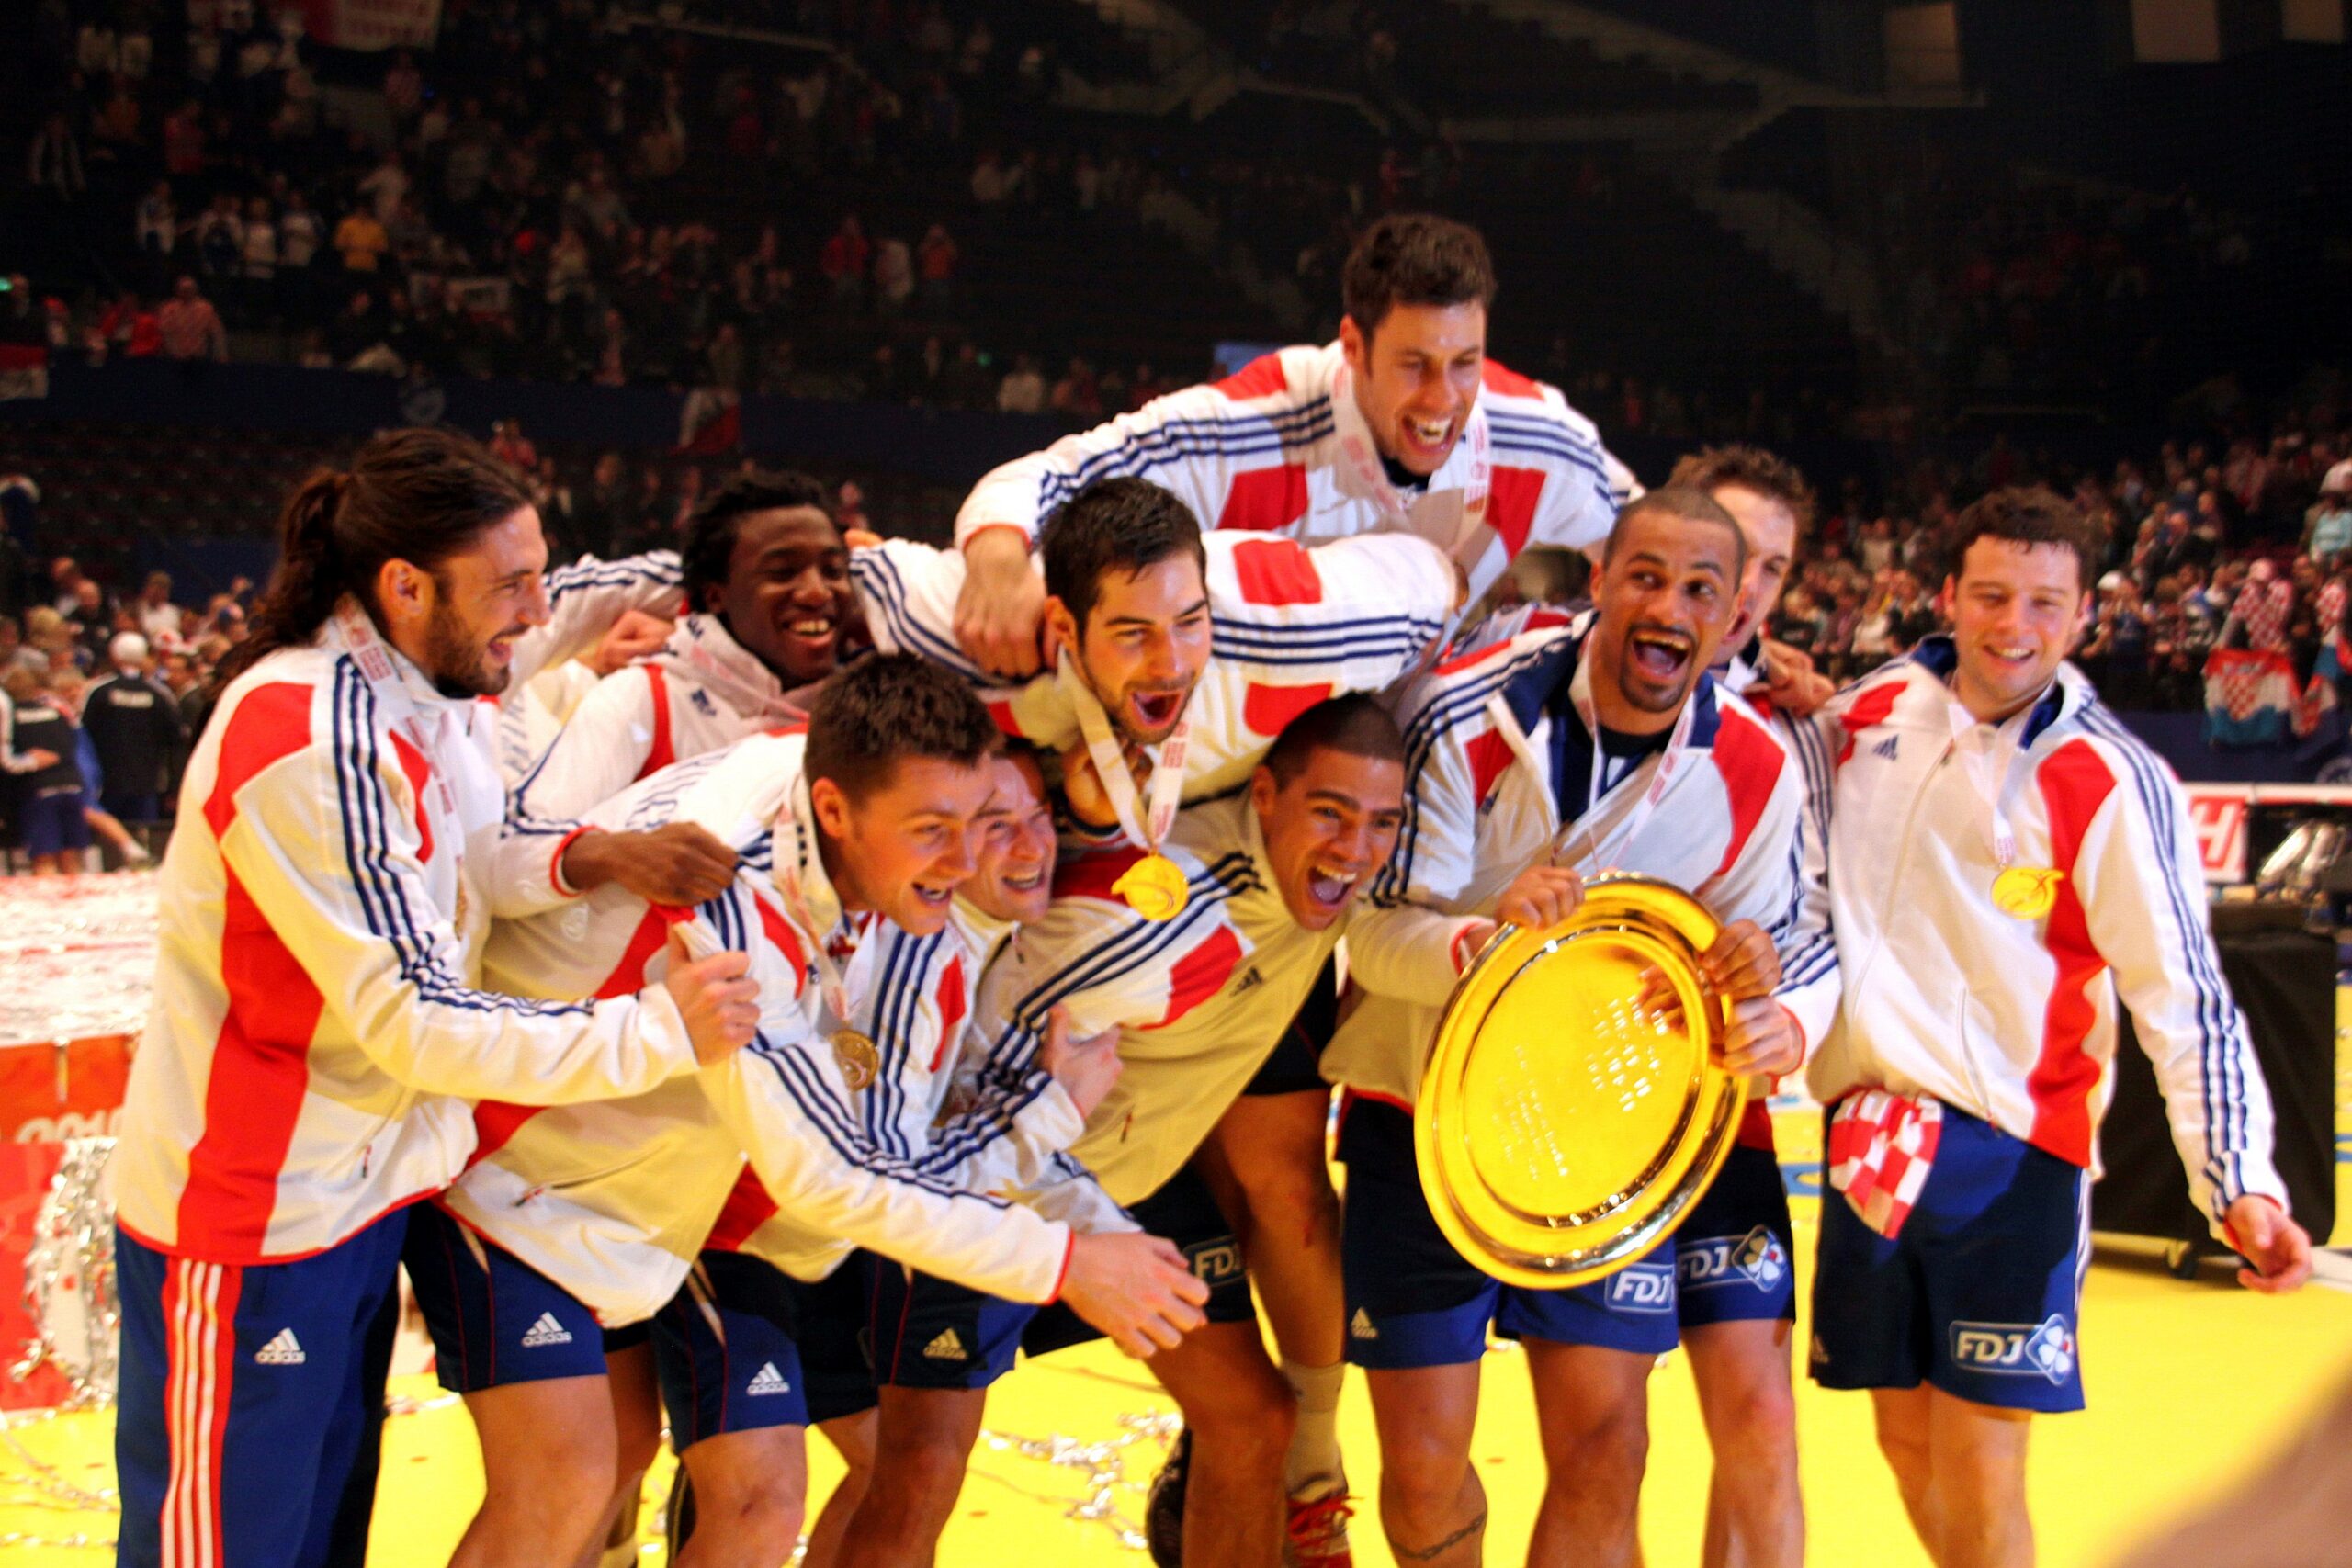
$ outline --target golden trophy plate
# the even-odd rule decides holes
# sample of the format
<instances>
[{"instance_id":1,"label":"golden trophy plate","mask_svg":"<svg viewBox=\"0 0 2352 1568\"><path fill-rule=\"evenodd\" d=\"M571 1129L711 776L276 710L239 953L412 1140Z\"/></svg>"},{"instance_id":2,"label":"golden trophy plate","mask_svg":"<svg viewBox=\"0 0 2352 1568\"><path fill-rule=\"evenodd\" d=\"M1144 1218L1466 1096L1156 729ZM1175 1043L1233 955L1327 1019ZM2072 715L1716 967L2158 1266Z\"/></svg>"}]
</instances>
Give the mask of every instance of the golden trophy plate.
<instances>
[{"instance_id":1,"label":"golden trophy plate","mask_svg":"<svg viewBox=\"0 0 2352 1568\"><path fill-rule=\"evenodd\" d=\"M1736 1139L1746 1084L1719 1065L1727 1007L1707 987L1696 962L1717 936L1716 920L1690 896L1648 877L1611 874L1587 881L1583 901L1570 919L1541 932L1503 926L1460 979L1438 1027L1415 1109L1416 1155L1423 1189L1441 1228L1461 1254L1503 1282L1554 1289L1592 1282L1638 1259L1662 1241L1711 1183Z\"/></svg>"}]
</instances>

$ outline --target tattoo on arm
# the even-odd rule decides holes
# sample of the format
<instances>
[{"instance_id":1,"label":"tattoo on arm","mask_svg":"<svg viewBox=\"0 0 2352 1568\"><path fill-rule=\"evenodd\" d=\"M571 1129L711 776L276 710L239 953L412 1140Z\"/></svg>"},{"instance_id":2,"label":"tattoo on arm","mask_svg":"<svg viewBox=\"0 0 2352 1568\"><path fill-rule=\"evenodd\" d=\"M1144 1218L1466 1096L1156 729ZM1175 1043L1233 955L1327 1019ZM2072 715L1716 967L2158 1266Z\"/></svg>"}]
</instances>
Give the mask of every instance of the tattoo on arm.
<instances>
[{"instance_id":1,"label":"tattoo on arm","mask_svg":"<svg viewBox=\"0 0 2352 1568\"><path fill-rule=\"evenodd\" d=\"M1446 1538L1424 1549L1409 1548L1390 1540L1392 1554L1401 1562L1423 1562L1435 1561L1464 1541L1482 1533L1487 1521L1487 1512L1483 1507L1471 1521Z\"/></svg>"}]
</instances>

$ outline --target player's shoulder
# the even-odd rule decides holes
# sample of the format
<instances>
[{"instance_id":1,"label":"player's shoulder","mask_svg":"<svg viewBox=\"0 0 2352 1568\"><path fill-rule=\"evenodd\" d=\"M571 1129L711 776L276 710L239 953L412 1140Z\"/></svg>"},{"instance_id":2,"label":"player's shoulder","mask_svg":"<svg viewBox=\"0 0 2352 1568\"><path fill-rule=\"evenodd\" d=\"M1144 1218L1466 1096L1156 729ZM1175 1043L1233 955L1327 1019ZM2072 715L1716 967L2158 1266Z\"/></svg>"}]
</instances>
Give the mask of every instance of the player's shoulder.
<instances>
[{"instance_id":1,"label":"player's shoulder","mask_svg":"<svg viewBox=\"0 0 2352 1568\"><path fill-rule=\"evenodd\" d=\"M1779 726L1767 719L1752 704L1712 674L1706 678L1715 714L1715 732L1712 746L1719 769L1776 773L1790 754L1791 745Z\"/></svg>"},{"instance_id":2,"label":"player's shoulder","mask_svg":"<svg viewBox=\"0 0 2352 1568\"><path fill-rule=\"evenodd\" d=\"M661 769L594 808L588 818L598 826L618 826L634 830L681 821L695 822L739 849L748 836L764 836L789 800L802 775L806 744L806 726L791 726L755 734Z\"/></svg>"},{"instance_id":3,"label":"player's shoulder","mask_svg":"<svg viewBox=\"0 0 2352 1568\"><path fill-rule=\"evenodd\" d=\"M1574 659L1583 633L1584 618L1562 619L1548 616L1532 619L1515 634L1455 655L1404 688L1398 715L1409 736L1432 736L1478 724L1488 701L1524 684L1544 683L1558 671L1561 661Z\"/></svg>"},{"instance_id":4,"label":"player's shoulder","mask_svg":"<svg viewBox=\"0 0 2352 1568\"><path fill-rule=\"evenodd\" d=\"M1294 344L1261 355L1232 374L1186 392L1210 394L1216 401L1188 396L1184 391L1170 396L1212 406L1251 407L1261 412L1328 400L1340 357L1337 343L1329 345ZM1169 399L1146 405L1146 412Z\"/></svg>"},{"instance_id":5,"label":"player's shoulder","mask_svg":"<svg viewBox=\"0 0 2352 1568\"><path fill-rule=\"evenodd\" d=\"M314 645L277 649L234 678L221 692L204 739L216 749L216 776L233 791L287 763L300 788L317 787L316 780L299 764L300 759L337 755L339 769L352 759L373 755L390 763L389 722L348 654Z\"/></svg>"},{"instance_id":6,"label":"player's shoulder","mask_svg":"<svg viewBox=\"0 0 2352 1568\"><path fill-rule=\"evenodd\" d=\"M2036 776L2045 798L2064 795L2082 806L2115 792L2125 804L2154 818L2183 792L2177 774L2162 754L2132 729L2101 701L2088 681L2066 666L2060 674L2060 707L2043 732L2028 739Z\"/></svg>"}]
</instances>

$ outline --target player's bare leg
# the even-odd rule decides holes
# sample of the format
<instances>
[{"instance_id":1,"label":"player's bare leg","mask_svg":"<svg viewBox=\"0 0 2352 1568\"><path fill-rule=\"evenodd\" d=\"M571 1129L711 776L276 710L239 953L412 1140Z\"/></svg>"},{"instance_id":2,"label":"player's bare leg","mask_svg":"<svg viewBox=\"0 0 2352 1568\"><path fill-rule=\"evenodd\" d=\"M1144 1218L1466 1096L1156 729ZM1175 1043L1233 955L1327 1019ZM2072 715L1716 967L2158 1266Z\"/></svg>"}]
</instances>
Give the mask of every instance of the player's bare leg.
<instances>
[{"instance_id":1,"label":"player's bare leg","mask_svg":"<svg viewBox=\"0 0 2352 1568\"><path fill-rule=\"evenodd\" d=\"M1283 1375L1299 1397L1299 1424L1285 1464L1285 1490L1294 1499L1345 1491L1345 1481L1337 1433L1337 1412L1344 1373L1344 1301L1340 1248L1340 1207L1329 1177L1326 1144L1329 1100L1328 1090L1240 1098L1227 1110L1196 1159L1235 1228L1264 1314L1272 1327Z\"/></svg>"},{"instance_id":2,"label":"player's bare leg","mask_svg":"<svg viewBox=\"0 0 2352 1568\"><path fill-rule=\"evenodd\" d=\"M616 1438L616 1483L603 1527L596 1539L604 1544L585 1561L625 1564L636 1562L640 1495L644 1477L657 1455L662 1439L662 1418L651 1344L648 1341L607 1353L606 1365Z\"/></svg>"},{"instance_id":3,"label":"player's bare leg","mask_svg":"<svg viewBox=\"0 0 2352 1568\"><path fill-rule=\"evenodd\" d=\"M1532 1378L1546 1467L1546 1483L1527 1558L1531 1568L1634 1568L1641 1562L1637 1527L1639 1496L1648 1448L1647 1381L1656 1358L1629 1351L1529 1339L1523 1342Z\"/></svg>"},{"instance_id":4,"label":"player's bare leg","mask_svg":"<svg viewBox=\"0 0 2352 1568\"><path fill-rule=\"evenodd\" d=\"M940 1535L951 1517L985 1412L986 1389L922 1389L883 1386L878 1391L880 1400L872 1478L836 1561L843 1568L922 1568L933 1561Z\"/></svg>"},{"instance_id":5,"label":"player's bare leg","mask_svg":"<svg viewBox=\"0 0 2352 1568\"><path fill-rule=\"evenodd\" d=\"M1380 1516L1392 1554L1399 1564L1416 1568L1474 1568L1481 1562L1487 1514L1487 1500L1471 1455L1479 1393L1478 1362L1407 1370L1365 1370L1381 1452Z\"/></svg>"},{"instance_id":6,"label":"player's bare leg","mask_svg":"<svg viewBox=\"0 0 2352 1568\"><path fill-rule=\"evenodd\" d=\"M1713 1454L1703 1568L1799 1568L1804 1560L1804 1523L1798 1472L1790 1340L1792 1325L1784 1319L1694 1325L1682 1332Z\"/></svg>"},{"instance_id":7,"label":"player's bare leg","mask_svg":"<svg viewBox=\"0 0 2352 1568\"><path fill-rule=\"evenodd\" d=\"M614 1487L617 1447L608 1381L602 1374L506 1384L463 1396L481 1446L485 1483L484 1501L450 1559L452 1568L533 1568L553 1562L572 1563L599 1549Z\"/></svg>"},{"instance_id":8,"label":"player's bare leg","mask_svg":"<svg viewBox=\"0 0 2352 1568\"><path fill-rule=\"evenodd\" d=\"M1277 1568L1285 1537L1283 1464L1295 1420L1295 1399L1267 1356L1259 1326L1254 1323L1211 1323L1187 1335L1176 1348L1158 1350L1146 1364L1177 1402L1193 1440L1183 1521L1183 1560L1189 1568Z\"/></svg>"},{"instance_id":9,"label":"player's bare leg","mask_svg":"<svg viewBox=\"0 0 2352 1568\"><path fill-rule=\"evenodd\" d=\"M2029 1413L1979 1404L1936 1389L1928 1389L1929 1460L1941 1529L1940 1544L1928 1543L1939 1568L2031 1568L2036 1553L2024 1483L2030 1421Z\"/></svg>"},{"instance_id":10,"label":"player's bare leg","mask_svg":"<svg viewBox=\"0 0 2352 1568\"><path fill-rule=\"evenodd\" d=\"M875 1458L877 1419L876 1410L870 1409L818 1424L818 1428L846 1464L845 1473L829 1495L824 1506L809 1531L801 1568L836 1568L842 1543L865 1495Z\"/></svg>"},{"instance_id":11,"label":"player's bare leg","mask_svg":"<svg viewBox=\"0 0 2352 1568\"><path fill-rule=\"evenodd\" d=\"M1871 1393L1878 1446L1893 1472L1907 1514L1918 1538L1933 1556L1943 1531L1932 1482L1929 1427L1929 1401L1932 1390L1923 1385L1908 1389L1873 1389Z\"/></svg>"},{"instance_id":12,"label":"player's bare leg","mask_svg":"<svg viewBox=\"0 0 2352 1568\"><path fill-rule=\"evenodd\" d=\"M808 1487L804 1427L784 1426L721 1434L693 1444L683 1456L695 1496L695 1529L675 1561L675 1568L773 1568L789 1561L797 1544Z\"/></svg>"}]
</instances>

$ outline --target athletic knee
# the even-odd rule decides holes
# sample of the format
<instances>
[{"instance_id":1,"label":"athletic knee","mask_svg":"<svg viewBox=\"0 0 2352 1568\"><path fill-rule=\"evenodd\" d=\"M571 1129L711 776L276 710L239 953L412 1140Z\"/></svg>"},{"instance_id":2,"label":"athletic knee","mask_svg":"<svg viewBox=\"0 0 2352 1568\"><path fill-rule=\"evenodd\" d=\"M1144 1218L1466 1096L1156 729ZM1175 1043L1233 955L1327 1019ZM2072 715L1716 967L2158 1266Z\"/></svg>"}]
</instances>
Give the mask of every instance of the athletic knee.
<instances>
[{"instance_id":1,"label":"athletic knee","mask_svg":"<svg viewBox=\"0 0 2352 1568\"><path fill-rule=\"evenodd\" d=\"M1716 1404L1715 1445L1719 1450L1750 1456L1763 1456L1793 1451L1795 1437L1795 1401L1791 1387L1761 1382L1747 1386Z\"/></svg>"},{"instance_id":2,"label":"athletic knee","mask_svg":"<svg viewBox=\"0 0 2352 1568\"><path fill-rule=\"evenodd\" d=\"M1568 1483L1578 1485L1638 1483L1645 1469L1649 1440L1645 1397L1620 1401L1587 1412L1571 1423L1554 1423L1545 1438L1547 1466L1553 1484Z\"/></svg>"},{"instance_id":3,"label":"athletic knee","mask_svg":"<svg viewBox=\"0 0 2352 1568\"><path fill-rule=\"evenodd\" d=\"M695 1545L719 1562L787 1562L797 1547L804 1521L804 1501L797 1489L751 1473L695 1481Z\"/></svg>"},{"instance_id":4,"label":"athletic knee","mask_svg":"<svg viewBox=\"0 0 2352 1568\"><path fill-rule=\"evenodd\" d=\"M1213 1401L1195 1401L1183 1410L1187 1425L1194 1431L1196 1459L1204 1448L1224 1455L1281 1455L1288 1450L1297 1422L1297 1397L1269 1365L1261 1375L1238 1377L1219 1388Z\"/></svg>"},{"instance_id":5,"label":"athletic knee","mask_svg":"<svg viewBox=\"0 0 2352 1568\"><path fill-rule=\"evenodd\" d=\"M1401 1505L1408 1514L1449 1508L1462 1491L1471 1462L1467 1432L1458 1441L1450 1434L1431 1427L1419 1425L1384 1433L1381 1447L1382 1488L1394 1504Z\"/></svg>"},{"instance_id":6,"label":"athletic knee","mask_svg":"<svg viewBox=\"0 0 2352 1568\"><path fill-rule=\"evenodd\" d=\"M950 1436L925 1434L877 1456L868 1480L867 1495L895 1507L927 1506L950 1507L963 1483L968 1457L968 1447Z\"/></svg>"},{"instance_id":7,"label":"athletic knee","mask_svg":"<svg viewBox=\"0 0 2352 1568\"><path fill-rule=\"evenodd\" d=\"M563 1520L600 1518L617 1487L619 1479L616 1449L610 1431L580 1433L556 1429L544 1433L527 1452L512 1450L497 1461L486 1456L484 1512L520 1511L536 1517Z\"/></svg>"}]
</instances>

